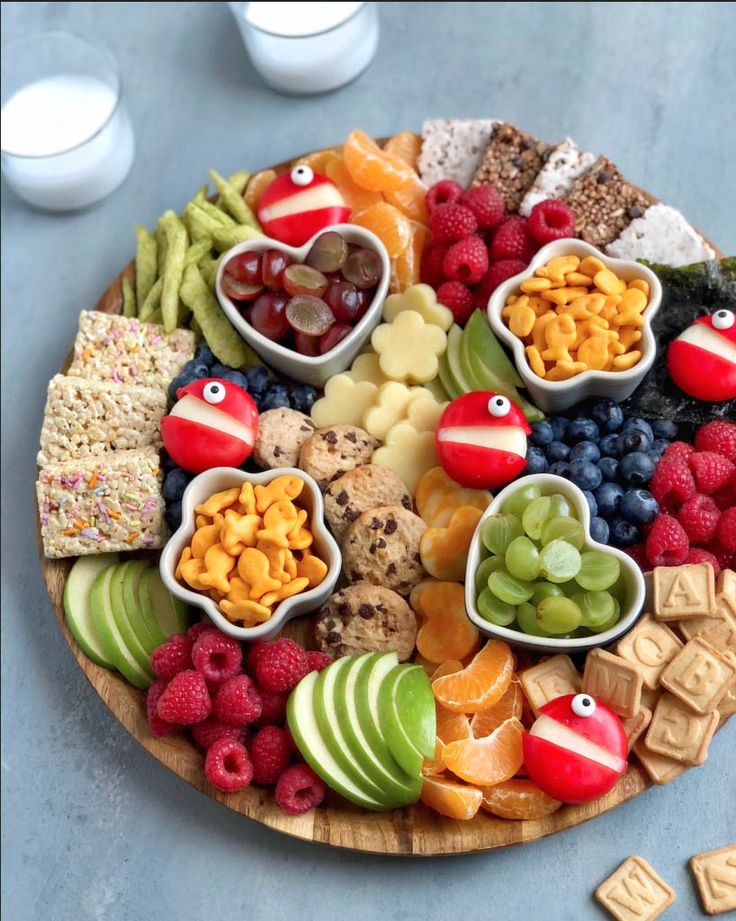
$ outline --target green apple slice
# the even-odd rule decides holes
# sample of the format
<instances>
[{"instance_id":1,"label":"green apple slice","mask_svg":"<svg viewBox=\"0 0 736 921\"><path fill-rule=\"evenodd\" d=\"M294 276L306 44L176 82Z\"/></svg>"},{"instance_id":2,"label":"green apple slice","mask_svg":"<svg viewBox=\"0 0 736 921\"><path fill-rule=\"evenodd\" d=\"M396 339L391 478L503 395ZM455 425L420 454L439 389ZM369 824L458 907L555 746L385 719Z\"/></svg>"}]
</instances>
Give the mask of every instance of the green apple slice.
<instances>
[{"instance_id":1,"label":"green apple slice","mask_svg":"<svg viewBox=\"0 0 736 921\"><path fill-rule=\"evenodd\" d=\"M156 646L166 642L171 635L186 632L190 617L190 610L188 606L169 592L156 568L149 568L143 573L138 586L138 597L141 613Z\"/></svg>"},{"instance_id":2,"label":"green apple slice","mask_svg":"<svg viewBox=\"0 0 736 921\"><path fill-rule=\"evenodd\" d=\"M434 719L434 704L428 678L419 665L400 666L391 673L383 683L379 695L379 711L381 730L392 753L401 766L412 776L420 777L424 757L433 757L435 728ZM431 698L432 715L430 722L426 704L425 686ZM405 690L401 690L402 683L408 679L410 683ZM429 740L432 744L430 755L425 754L429 749Z\"/></svg>"},{"instance_id":3,"label":"green apple slice","mask_svg":"<svg viewBox=\"0 0 736 921\"><path fill-rule=\"evenodd\" d=\"M491 329L486 317L482 311L477 309L471 315L464 329L464 335L469 341L471 353L475 355L481 363L494 372L496 376L512 387L523 387L523 381L514 365Z\"/></svg>"},{"instance_id":4,"label":"green apple slice","mask_svg":"<svg viewBox=\"0 0 736 921\"><path fill-rule=\"evenodd\" d=\"M105 668L114 669L115 665L106 655L94 626L90 606L90 595L93 583L100 573L118 562L118 554L104 554L95 556L84 556L77 559L67 577L64 590L63 601L67 622L71 632L79 646L92 661Z\"/></svg>"},{"instance_id":5,"label":"green apple slice","mask_svg":"<svg viewBox=\"0 0 736 921\"><path fill-rule=\"evenodd\" d=\"M430 680L423 668L419 666L402 666L402 675L397 681L395 688L395 707L398 718L406 734L413 744L426 759L433 759L435 755L436 729L436 711L434 695L432 691Z\"/></svg>"},{"instance_id":6,"label":"green apple slice","mask_svg":"<svg viewBox=\"0 0 736 921\"><path fill-rule=\"evenodd\" d=\"M370 669L377 654L368 653L354 659L349 667L340 670L335 683L334 693L336 705L336 713L340 728L354 758L361 766L368 777L382 790L384 798L391 801L393 808L416 802L421 792L421 783L407 774L392 757L383 762L372 749L359 724L355 697L357 684L362 670Z\"/></svg>"},{"instance_id":7,"label":"green apple slice","mask_svg":"<svg viewBox=\"0 0 736 921\"><path fill-rule=\"evenodd\" d=\"M462 337L462 330L458 325L453 325L450 329L447 335L447 345L446 356L449 375L454 385L456 391L460 394L464 394L472 391L477 388L468 380L461 366L460 357L460 349Z\"/></svg>"},{"instance_id":8,"label":"green apple slice","mask_svg":"<svg viewBox=\"0 0 736 921\"><path fill-rule=\"evenodd\" d=\"M125 645L142 670L153 680L154 673L150 665L150 657L136 634L123 601L123 584L127 573L131 567L139 565L140 561L131 561L117 565L113 570L110 582L110 597L112 610L116 625Z\"/></svg>"},{"instance_id":9,"label":"green apple slice","mask_svg":"<svg viewBox=\"0 0 736 921\"><path fill-rule=\"evenodd\" d=\"M456 390L455 385L450 375L446 353L439 357L438 366L438 376L443 388L447 393L450 399L454 399L461 394Z\"/></svg>"},{"instance_id":10,"label":"green apple slice","mask_svg":"<svg viewBox=\"0 0 736 921\"><path fill-rule=\"evenodd\" d=\"M99 573L92 586L89 601L92 624L105 656L130 683L143 690L150 686L151 679L148 673L142 669L129 650L120 633L112 609L110 586L112 577L119 564L105 568Z\"/></svg>"},{"instance_id":11,"label":"green apple slice","mask_svg":"<svg viewBox=\"0 0 736 921\"><path fill-rule=\"evenodd\" d=\"M354 696L359 725L371 749L382 763L392 763L395 759L382 732L379 716L379 695L382 684L390 673L398 667L398 659L395 652L373 654L372 661L368 667L360 672L357 678Z\"/></svg>"},{"instance_id":12,"label":"green apple slice","mask_svg":"<svg viewBox=\"0 0 736 921\"><path fill-rule=\"evenodd\" d=\"M345 773L327 746L320 732L315 713L314 700L315 686L320 673L311 671L299 683L290 695L287 706L287 724L297 747L309 765L322 780L332 789L352 802L364 808L375 810L382 810L386 808L384 803L371 797Z\"/></svg>"},{"instance_id":13,"label":"green apple slice","mask_svg":"<svg viewBox=\"0 0 736 921\"><path fill-rule=\"evenodd\" d=\"M138 599L138 587L143 574L151 568L151 564L145 561L134 561L129 564L123 577L122 590L122 599L127 617L136 636L150 660L150 655L159 644L155 642L142 612L142 608Z\"/></svg>"}]
</instances>

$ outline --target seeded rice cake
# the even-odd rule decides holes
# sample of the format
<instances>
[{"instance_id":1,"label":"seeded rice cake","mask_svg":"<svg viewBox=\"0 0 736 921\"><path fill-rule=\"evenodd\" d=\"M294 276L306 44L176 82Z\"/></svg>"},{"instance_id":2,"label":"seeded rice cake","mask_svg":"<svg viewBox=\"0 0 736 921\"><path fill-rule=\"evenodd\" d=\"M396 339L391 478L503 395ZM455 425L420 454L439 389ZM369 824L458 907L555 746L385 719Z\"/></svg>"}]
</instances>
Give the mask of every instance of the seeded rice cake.
<instances>
[{"instance_id":1,"label":"seeded rice cake","mask_svg":"<svg viewBox=\"0 0 736 921\"><path fill-rule=\"evenodd\" d=\"M618 238L604 248L606 253L617 258L628 259L637 259L644 258L652 262L661 263L675 267L712 260L716 256L715 252L689 223L680 212L669 206L660 203L650 206L642 216L631 221Z\"/></svg>"},{"instance_id":2,"label":"seeded rice cake","mask_svg":"<svg viewBox=\"0 0 736 921\"><path fill-rule=\"evenodd\" d=\"M535 205L546 199L560 199L568 192L575 180L589 169L595 161L595 155L587 151L580 150L572 139L566 138L554 148L521 202L519 210L522 215L528 216Z\"/></svg>"},{"instance_id":3,"label":"seeded rice cake","mask_svg":"<svg viewBox=\"0 0 736 921\"><path fill-rule=\"evenodd\" d=\"M504 199L507 211L512 212L518 211L521 202L545 163L552 149L549 144L534 137L507 123L499 123L495 127L480 164L474 175L471 186L491 184L496 187Z\"/></svg>"},{"instance_id":4,"label":"seeded rice cake","mask_svg":"<svg viewBox=\"0 0 736 921\"><path fill-rule=\"evenodd\" d=\"M497 120L489 119L467 119L441 118L424 121L422 136L423 141L418 163L418 168L421 179L429 187L442 179L453 179L465 188L469 185L485 151Z\"/></svg>"}]
</instances>

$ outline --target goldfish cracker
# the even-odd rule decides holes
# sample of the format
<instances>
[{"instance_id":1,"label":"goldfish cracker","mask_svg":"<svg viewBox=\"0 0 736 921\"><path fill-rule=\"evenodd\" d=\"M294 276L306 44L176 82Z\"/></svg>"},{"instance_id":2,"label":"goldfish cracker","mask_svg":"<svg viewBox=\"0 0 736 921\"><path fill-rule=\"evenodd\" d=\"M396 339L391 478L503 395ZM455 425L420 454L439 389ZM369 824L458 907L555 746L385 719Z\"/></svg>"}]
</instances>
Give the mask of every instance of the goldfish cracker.
<instances>
[{"instance_id":1,"label":"goldfish cracker","mask_svg":"<svg viewBox=\"0 0 736 921\"><path fill-rule=\"evenodd\" d=\"M616 370L628 370L638 363L641 358L642 353L638 350L635 350L613 357L613 365Z\"/></svg>"},{"instance_id":2,"label":"goldfish cracker","mask_svg":"<svg viewBox=\"0 0 736 921\"><path fill-rule=\"evenodd\" d=\"M589 256L584 258L577 268L580 273L593 278L600 271L606 269L605 264L597 257Z\"/></svg>"},{"instance_id":3,"label":"goldfish cracker","mask_svg":"<svg viewBox=\"0 0 736 921\"><path fill-rule=\"evenodd\" d=\"M552 381L561 381L569 379L587 369L586 363L570 360L559 360L556 364L556 366L548 371L545 379Z\"/></svg>"},{"instance_id":4,"label":"goldfish cracker","mask_svg":"<svg viewBox=\"0 0 736 921\"><path fill-rule=\"evenodd\" d=\"M619 341L625 346L627 350L633 345L641 340L642 334L640 330L632 326L623 326L618 329L619 337Z\"/></svg>"},{"instance_id":5,"label":"goldfish cracker","mask_svg":"<svg viewBox=\"0 0 736 921\"><path fill-rule=\"evenodd\" d=\"M446 351L447 339L445 332L433 324L428 324L418 312L410 310L400 312L392 323L379 325L372 333L371 344L379 356L379 363L382 371L389 379L401 381L412 380L420 384L436 378L438 371L438 357Z\"/></svg>"},{"instance_id":6,"label":"goldfish cracker","mask_svg":"<svg viewBox=\"0 0 736 921\"><path fill-rule=\"evenodd\" d=\"M617 336L616 339L611 339L609 342L609 353L613 356L623 355L626 351L626 347L619 341Z\"/></svg>"},{"instance_id":7,"label":"goldfish cracker","mask_svg":"<svg viewBox=\"0 0 736 921\"><path fill-rule=\"evenodd\" d=\"M558 306L563 306L574 299L588 294L588 289L583 287L570 287L564 286L559 288L546 291L541 294L542 299L551 302Z\"/></svg>"},{"instance_id":8,"label":"goldfish cracker","mask_svg":"<svg viewBox=\"0 0 736 921\"><path fill-rule=\"evenodd\" d=\"M197 529L205 527L212 524L212 517L200 514L195 516L195 526Z\"/></svg>"},{"instance_id":9,"label":"goldfish cracker","mask_svg":"<svg viewBox=\"0 0 736 921\"><path fill-rule=\"evenodd\" d=\"M297 519L294 525L287 533L288 546L290 550L303 550L309 548L313 541L313 536L311 531L308 527L304 527L307 517L307 512L301 508L297 513Z\"/></svg>"},{"instance_id":10,"label":"goldfish cracker","mask_svg":"<svg viewBox=\"0 0 736 921\"><path fill-rule=\"evenodd\" d=\"M527 303L523 304L521 298L517 303L512 306L510 315L508 319L509 330L522 339L531 333L536 319L536 312Z\"/></svg>"},{"instance_id":11,"label":"goldfish cracker","mask_svg":"<svg viewBox=\"0 0 736 921\"><path fill-rule=\"evenodd\" d=\"M590 287L593 283L593 279L589 276L577 271L566 273L565 278L565 284L568 286L583 286Z\"/></svg>"},{"instance_id":12,"label":"goldfish cracker","mask_svg":"<svg viewBox=\"0 0 736 921\"><path fill-rule=\"evenodd\" d=\"M650 292L650 288L649 284L645 279L641 278L636 278L628 283L628 288L641 290L645 295L648 301Z\"/></svg>"},{"instance_id":13,"label":"goldfish cracker","mask_svg":"<svg viewBox=\"0 0 736 921\"><path fill-rule=\"evenodd\" d=\"M285 558L284 568L290 579L296 578L299 574L297 570L297 561L291 553ZM302 552L308 554L308 549Z\"/></svg>"},{"instance_id":14,"label":"goldfish cracker","mask_svg":"<svg viewBox=\"0 0 736 921\"><path fill-rule=\"evenodd\" d=\"M256 501L253 483L246 481L242 484L238 500L241 513L250 515L256 513Z\"/></svg>"},{"instance_id":15,"label":"goldfish cracker","mask_svg":"<svg viewBox=\"0 0 736 921\"><path fill-rule=\"evenodd\" d=\"M195 513L205 515L214 518L215 514L227 508L235 503L239 498L241 490L240 487L235 487L213 494L206 502L195 507Z\"/></svg>"},{"instance_id":16,"label":"goldfish cracker","mask_svg":"<svg viewBox=\"0 0 736 921\"><path fill-rule=\"evenodd\" d=\"M528 306L534 311L536 317L539 318L545 315L549 312L549 303L545 301L539 296L531 295L529 298Z\"/></svg>"},{"instance_id":17,"label":"goldfish cracker","mask_svg":"<svg viewBox=\"0 0 736 921\"><path fill-rule=\"evenodd\" d=\"M542 359L553 361L570 361L569 348L576 341L577 333L574 320L568 315L564 314L555 317L547 326L545 330L545 337L548 347L542 353Z\"/></svg>"},{"instance_id":18,"label":"goldfish cracker","mask_svg":"<svg viewBox=\"0 0 736 921\"><path fill-rule=\"evenodd\" d=\"M573 255L556 257L550 260L545 266L539 267L535 270L535 276L548 278L553 284L560 281L564 282L565 275L578 269L580 262L579 258Z\"/></svg>"},{"instance_id":19,"label":"goldfish cracker","mask_svg":"<svg viewBox=\"0 0 736 921\"><path fill-rule=\"evenodd\" d=\"M543 379L546 374L546 368L539 349L535 346L527 346L525 350L529 364L533 372Z\"/></svg>"},{"instance_id":20,"label":"goldfish cracker","mask_svg":"<svg viewBox=\"0 0 736 921\"><path fill-rule=\"evenodd\" d=\"M227 596L224 595L216 589L210 589L208 593L207 593L211 600L218 604Z\"/></svg>"},{"instance_id":21,"label":"goldfish cracker","mask_svg":"<svg viewBox=\"0 0 736 921\"><path fill-rule=\"evenodd\" d=\"M175 579L179 581L183 580L181 569L182 564L186 563L193 558L192 551L190 546L185 546L180 557L175 570Z\"/></svg>"},{"instance_id":22,"label":"goldfish cracker","mask_svg":"<svg viewBox=\"0 0 736 921\"><path fill-rule=\"evenodd\" d=\"M198 559L204 559L207 550L212 546L220 542L221 526L217 524L211 524L197 529L192 537L191 544L191 550L192 556Z\"/></svg>"},{"instance_id":23,"label":"goldfish cracker","mask_svg":"<svg viewBox=\"0 0 736 921\"><path fill-rule=\"evenodd\" d=\"M291 580L292 577L286 569L286 564L287 556L291 555L290 550L275 545L269 541L258 541L256 549L263 553L268 559L269 563L269 575L283 584Z\"/></svg>"},{"instance_id":24,"label":"goldfish cracker","mask_svg":"<svg viewBox=\"0 0 736 921\"><path fill-rule=\"evenodd\" d=\"M587 369L594 370L603 370L607 365L609 360L608 339L602 335L591 335L582 342L579 347L577 357L579 362L583 364L583 370Z\"/></svg>"},{"instance_id":25,"label":"goldfish cracker","mask_svg":"<svg viewBox=\"0 0 736 921\"><path fill-rule=\"evenodd\" d=\"M249 595L251 600L258 600L265 594L281 587L280 579L273 578L270 574L270 565L268 557L262 552L254 548L246 548L240 556L237 565L238 574L242 580L251 586Z\"/></svg>"},{"instance_id":26,"label":"goldfish cracker","mask_svg":"<svg viewBox=\"0 0 736 921\"><path fill-rule=\"evenodd\" d=\"M220 602L220 607L227 618L233 623L241 622L247 627L263 623L270 619L272 613L271 609L252 600L243 600L235 602L225 599Z\"/></svg>"},{"instance_id":27,"label":"goldfish cracker","mask_svg":"<svg viewBox=\"0 0 736 921\"><path fill-rule=\"evenodd\" d=\"M259 514L264 514L273 504L283 500L291 501L299 497L304 487L304 480L300 477L289 473L276 478L266 485L257 484L254 488L256 503L256 508Z\"/></svg>"},{"instance_id":28,"label":"goldfish cracker","mask_svg":"<svg viewBox=\"0 0 736 921\"><path fill-rule=\"evenodd\" d=\"M210 588L214 588L226 595L230 591L230 586L228 577L235 568L237 562L225 549L222 544L218 543L208 548L204 557L205 570L199 577L200 583Z\"/></svg>"},{"instance_id":29,"label":"goldfish cracker","mask_svg":"<svg viewBox=\"0 0 736 921\"><path fill-rule=\"evenodd\" d=\"M289 499L280 499L269 506L263 517L263 527L256 532L257 539L269 541L278 547L289 548L288 534L296 523L298 514L296 508Z\"/></svg>"},{"instance_id":30,"label":"goldfish cracker","mask_svg":"<svg viewBox=\"0 0 736 921\"><path fill-rule=\"evenodd\" d=\"M265 594L260 598L260 603L270 607L277 604L281 601L300 593L308 587L310 580L306 577L298 577L282 585L279 588Z\"/></svg>"},{"instance_id":31,"label":"goldfish cracker","mask_svg":"<svg viewBox=\"0 0 736 921\"><path fill-rule=\"evenodd\" d=\"M201 577L205 572L205 564L203 559L191 558L189 560L181 561L179 565L180 578L192 588L199 591L208 591L210 586L201 582Z\"/></svg>"},{"instance_id":32,"label":"goldfish cracker","mask_svg":"<svg viewBox=\"0 0 736 921\"><path fill-rule=\"evenodd\" d=\"M622 294L626 289L626 283L612 272L611 270L604 268L596 273L593 278L596 287L602 292L607 295L611 295Z\"/></svg>"},{"instance_id":33,"label":"goldfish cracker","mask_svg":"<svg viewBox=\"0 0 736 921\"><path fill-rule=\"evenodd\" d=\"M239 556L247 545L252 547L255 543L257 530L261 527L262 521L261 517L257 515L240 515L229 508L225 513L224 523L220 529L220 539L226 551L233 556Z\"/></svg>"},{"instance_id":34,"label":"goldfish cracker","mask_svg":"<svg viewBox=\"0 0 736 921\"><path fill-rule=\"evenodd\" d=\"M421 536L419 550L423 566L431 576L444 581L463 581L468 552L474 531L482 514L480 509L470 506L463 506L455 510L447 527L428 528Z\"/></svg>"},{"instance_id":35,"label":"goldfish cracker","mask_svg":"<svg viewBox=\"0 0 736 921\"><path fill-rule=\"evenodd\" d=\"M233 576L230 580L230 589L226 596L229 601L236 602L250 599L251 585L238 576Z\"/></svg>"},{"instance_id":36,"label":"goldfish cracker","mask_svg":"<svg viewBox=\"0 0 736 921\"><path fill-rule=\"evenodd\" d=\"M645 309L648 303L646 295L638 289L634 288L628 288L622 293L617 315L613 322L615 326L642 326L644 321L641 315Z\"/></svg>"},{"instance_id":37,"label":"goldfish cracker","mask_svg":"<svg viewBox=\"0 0 736 921\"><path fill-rule=\"evenodd\" d=\"M547 312L538 318L532 331L532 345L540 352L545 349L547 344L546 339L546 326L555 319L555 313L548 308Z\"/></svg>"},{"instance_id":38,"label":"goldfish cracker","mask_svg":"<svg viewBox=\"0 0 736 921\"><path fill-rule=\"evenodd\" d=\"M316 556L311 554L301 560L297 560L295 564L297 577L307 579L309 588L313 588L320 584L326 576L328 571L327 564Z\"/></svg>"},{"instance_id":39,"label":"goldfish cracker","mask_svg":"<svg viewBox=\"0 0 736 921\"><path fill-rule=\"evenodd\" d=\"M548 278L537 277L533 277L522 282L519 287L524 294L530 295L542 292L549 289L552 283Z\"/></svg>"}]
</instances>

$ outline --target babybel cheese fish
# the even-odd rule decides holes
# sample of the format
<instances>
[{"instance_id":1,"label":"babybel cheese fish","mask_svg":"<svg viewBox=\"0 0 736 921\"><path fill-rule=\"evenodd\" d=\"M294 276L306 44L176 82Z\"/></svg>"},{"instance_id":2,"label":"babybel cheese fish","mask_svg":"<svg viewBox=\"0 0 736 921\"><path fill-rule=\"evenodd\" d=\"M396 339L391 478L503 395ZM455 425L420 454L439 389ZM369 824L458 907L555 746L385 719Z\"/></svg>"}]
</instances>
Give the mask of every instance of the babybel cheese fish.
<instances>
[{"instance_id":1,"label":"babybel cheese fish","mask_svg":"<svg viewBox=\"0 0 736 921\"><path fill-rule=\"evenodd\" d=\"M291 246L301 246L319 231L329 226L347 221L350 215L350 211L336 185L326 177L313 171L309 166L302 164L276 177L264 190L258 209L258 219L264 232L270 237Z\"/></svg>"},{"instance_id":2,"label":"babybel cheese fish","mask_svg":"<svg viewBox=\"0 0 736 921\"><path fill-rule=\"evenodd\" d=\"M687 394L702 401L719 402L736 398L736 316L732 310L722 308L709 315L699 318L669 344L667 359L668 371L675 384Z\"/></svg>"}]
</instances>

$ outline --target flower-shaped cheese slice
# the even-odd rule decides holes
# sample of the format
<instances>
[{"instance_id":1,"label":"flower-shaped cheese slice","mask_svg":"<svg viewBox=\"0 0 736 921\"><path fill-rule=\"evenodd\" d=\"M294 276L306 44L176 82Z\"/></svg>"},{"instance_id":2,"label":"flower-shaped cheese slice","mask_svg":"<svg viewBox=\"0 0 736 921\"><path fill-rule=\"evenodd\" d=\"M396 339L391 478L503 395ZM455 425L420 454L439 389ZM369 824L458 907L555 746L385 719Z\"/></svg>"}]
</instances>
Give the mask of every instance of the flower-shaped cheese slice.
<instances>
[{"instance_id":1,"label":"flower-shaped cheese slice","mask_svg":"<svg viewBox=\"0 0 736 921\"><path fill-rule=\"evenodd\" d=\"M444 409L448 405L446 401L440 404L426 388L418 388L407 406L406 418L418 432L435 432L441 415Z\"/></svg>"},{"instance_id":2,"label":"flower-shaped cheese slice","mask_svg":"<svg viewBox=\"0 0 736 921\"><path fill-rule=\"evenodd\" d=\"M393 426L386 435L385 444L373 453L372 463L388 467L398 475L413 495L420 478L427 470L437 465L434 436L433 432L419 432L405 419Z\"/></svg>"},{"instance_id":3,"label":"flower-shaped cheese slice","mask_svg":"<svg viewBox=\"0 0 736 921\"><path fill-rule=\"evenodd\" d=\"M330 378L325 387L325 395L313 404L310 416L318 427L342 424L360 426L367 409L374 403L378 389L376 385L369 381L355 381L347 373L340 373Z\"/></svg>"},{"instance_id":4,"label":"flower-shaped cheese slice","mask_svg":"<svg viewBox=\"0 0 736 921\"><path fill-rule=\"evenodd\" d=\"M389 381L378 388L375 402L366 412L363 419L362 427L377 439L383 441L391 428L397 423L406 417L406 410L413 397L412 390L404 384L396 381Z\"/></svg>"},{"instance_id":5,"label":"flower-shaped cheese slice","mask_svg":"<svg viewBox=\"0 0 736 921\"><path fill-rule=\"evenodd\" d=\"M373 350L360 354L355 358L349 371L345 372L352 379L357 382L368 381L374 384L378 387L387 381L386 375L380 370L379 357Z\"/></svg>"},{"instance_id":6,"label":"flower-shaped cheese slice","mask_svg":"<svg viewBox=\"0 0 736 921\"><path fill-rule=\"evenodd\" d=\"M438 372L438 357L446 351L447 339L445 332L438 327L427 323L417 311L407 310L398 314L395 320L389 324L382 324L374 330L371 340L372 346L378 354L380 369L389 379L401 381L411 380L423 383L436 377Z\"/></svg>"},{"instance_id":7,"label":"flower-shaped cheese slice","mask_svg":"<svg viewBox=\"0 0 736 921\"><path fill-rule=\"evenodd\" d=\"M400 313L409 310L419 313L426 323L437 326L447 333L453 322L453 315L449 308L438 302L434 289L428 284L421 283L410 286L400 293L390 295L385 301L383 311L383 317L386 322L393 322Z\"/></svg>"},{"instance_id":8,"label":"flower-shaped cheese slice","mask_svg":"<svg viewBox=\"0 0 736 921\"><path fill-rule=\"evenodd\" d=\"M464 577L468 551L475 529L482 514L481 510L472 506L462 506L455 510L447 527L428 528L423 534L420 540L420 554L423 566L431 575L440 580L461 582Z\"/></svg>"}]
</instances>

